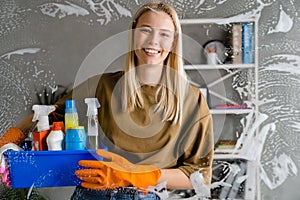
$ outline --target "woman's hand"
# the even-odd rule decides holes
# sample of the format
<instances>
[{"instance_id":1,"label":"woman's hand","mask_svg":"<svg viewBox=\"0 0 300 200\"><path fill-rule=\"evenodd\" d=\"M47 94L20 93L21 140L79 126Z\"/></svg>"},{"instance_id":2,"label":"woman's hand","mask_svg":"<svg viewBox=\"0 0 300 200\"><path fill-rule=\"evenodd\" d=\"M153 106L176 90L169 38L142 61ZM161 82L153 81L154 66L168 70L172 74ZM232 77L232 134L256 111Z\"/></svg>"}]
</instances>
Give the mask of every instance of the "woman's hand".
<instances>
[{"instance_id":1,"label":"woman's hand","mask_svg":"<svg viewBox=\"0 0 300 200\"><path fill-rule=\"evenodd\" d=\"M130 162L124 158L116 154L100 149L96 151L98 155L111 161L84 160L79 161L79 165L87 168L85 169L80 169L75 172L78 178L84 181L80 184L85 188L96 189L102 189L120 187L132 186L140 188L145 188L156 185L161 174L161 170L153 165L137 165Z\"/></svg>"}]
</instances>

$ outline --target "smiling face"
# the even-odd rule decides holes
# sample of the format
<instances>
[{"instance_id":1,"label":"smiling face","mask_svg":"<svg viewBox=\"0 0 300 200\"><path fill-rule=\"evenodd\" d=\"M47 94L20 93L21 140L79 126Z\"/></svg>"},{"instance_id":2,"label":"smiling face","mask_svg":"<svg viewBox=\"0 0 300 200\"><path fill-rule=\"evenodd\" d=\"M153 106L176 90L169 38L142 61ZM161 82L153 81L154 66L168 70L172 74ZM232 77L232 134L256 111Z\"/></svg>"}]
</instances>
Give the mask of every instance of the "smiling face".
<instances>
[{"instance_id":1,"label":"smiling face","mask_svg":"<svg viewBox=\"0 0 300 200\"><path fill-rule=\"evenodd\" d=\"M170 16L164 12L160 11L148 11L143 14L139 17L134 34L134 42L135 54L137 57L137 64L139 65L148 64L163 65L164 61L167 57L173 46L175 28L172 20Z\"/></svg>"}]
</instances>

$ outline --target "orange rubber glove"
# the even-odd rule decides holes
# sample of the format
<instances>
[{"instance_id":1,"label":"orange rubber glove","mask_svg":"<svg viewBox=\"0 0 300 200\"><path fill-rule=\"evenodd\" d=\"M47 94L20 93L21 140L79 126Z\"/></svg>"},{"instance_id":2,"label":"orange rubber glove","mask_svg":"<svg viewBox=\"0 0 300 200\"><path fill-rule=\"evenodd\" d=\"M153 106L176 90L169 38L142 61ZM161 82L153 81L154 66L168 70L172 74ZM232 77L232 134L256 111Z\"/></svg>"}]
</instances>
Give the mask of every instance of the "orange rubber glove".
<instances>
[{"instance_id":1,"label":"orange rubber glove","mask_svg":"<svg viewBox=\"0 0 300 200\"><path fill-rule=\"evenodd\" d=\"M80 169L75 172L78 178L82 180L81 186L86 188L95 189L101 189L121 187L132 186L140 188L145 188L156 185L161 173L160 169L153 165L140 165L134 164L130 162L124 158L118 155L104 150L98 149L96 153L106 159L112 160L110 161L84 160L79 160L79 165L86 167L88 169Z\"/></svg>"}]
</instances>

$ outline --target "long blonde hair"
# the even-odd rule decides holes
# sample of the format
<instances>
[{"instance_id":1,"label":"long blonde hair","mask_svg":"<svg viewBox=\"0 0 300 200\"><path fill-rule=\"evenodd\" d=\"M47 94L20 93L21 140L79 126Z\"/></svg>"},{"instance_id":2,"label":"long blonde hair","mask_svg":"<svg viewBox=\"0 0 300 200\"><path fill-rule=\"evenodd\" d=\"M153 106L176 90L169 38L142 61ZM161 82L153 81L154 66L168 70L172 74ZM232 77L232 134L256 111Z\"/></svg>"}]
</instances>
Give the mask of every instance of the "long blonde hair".
<instances>
[{"instance_id":1,"label":"long blonde hair","mask_svg":"<svg viewBox=\"0 0 300 200\"><path fill-rule=\"evenodd\" d=\"M177 123L181 123L181 118L186 87L187 82L186 79L186 74L183 67L182 52L182 32L178 16L175 10L167 4L162 2L158 3L156 2L152 2L143 5L135 14L130 25L129 34L129 49L126 58L124 84L124 88L122 93L123 101L122 107L124 111L133 111L135 107L143 108L144 103L139 89L141 86L136 76L136 60L137 60L134 49L134 30L139 19L146 11L162 11L170 16L174 24L175 29L174 44L173 50L169 52L169 54L165 61L165 68L161 82L158 90L160 93L160 98L157 105L156 110L163 110L163 121L172 121L173 124Z\"/></svg>"}]
</instances>

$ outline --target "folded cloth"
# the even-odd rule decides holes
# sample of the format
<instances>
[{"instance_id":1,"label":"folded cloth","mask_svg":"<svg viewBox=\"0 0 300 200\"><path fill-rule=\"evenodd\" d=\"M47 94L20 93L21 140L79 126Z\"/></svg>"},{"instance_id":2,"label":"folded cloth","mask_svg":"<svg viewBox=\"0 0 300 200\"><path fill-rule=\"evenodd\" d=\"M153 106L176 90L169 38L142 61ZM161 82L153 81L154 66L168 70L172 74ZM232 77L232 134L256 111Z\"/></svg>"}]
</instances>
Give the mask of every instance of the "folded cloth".
<instances>
[{"instance_id":1,"label":"folded cloth","mask_svg":"<svg viewBox=\"0 0 300 200\"><path fill-rule=\"evenodd\" d=\"M0 148L0 175L2 182L6 184L7 187L11 186L10 185L9 171L8 166L7 160L5 156L4 157L4 152L8 150L12 150L19 151L22 149L19 146L13 143L9 143L4 145Z\"/></svg>"}]
</instances>

